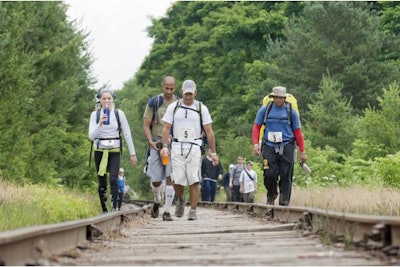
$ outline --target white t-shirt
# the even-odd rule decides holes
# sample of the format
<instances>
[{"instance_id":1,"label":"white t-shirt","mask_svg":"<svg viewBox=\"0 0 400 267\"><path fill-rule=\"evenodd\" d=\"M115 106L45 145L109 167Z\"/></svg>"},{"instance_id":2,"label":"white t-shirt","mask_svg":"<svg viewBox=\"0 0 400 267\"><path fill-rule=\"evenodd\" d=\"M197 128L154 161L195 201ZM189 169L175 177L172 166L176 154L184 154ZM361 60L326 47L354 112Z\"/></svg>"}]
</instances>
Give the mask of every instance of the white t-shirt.
<instances>
[{"instance_id":1,"label":"white t-shirt","mask_svg":"<svg viewBox=\"0 0 400 267\"><path fill-rule=\"evenodd\" d=\"M250 170L244 169L246 170L243 170L240 176L239 181L240 183L243 182L243 192L245 193L254 192L255 190L255 184L257 184L258 179L257 174L254 170ZM250 174L251 178L249 176ZM247 170L247 174L246 172Z\"/></svg>"},{"instance_id":2,"label":"white t-shirt","mask_svg":"<svg viewBox=\"0 0 400 267\"><path fill-rule=\"evenodd\" d=\"M193 104L189 106L185 105L182 100L177 100L176 102L170 104L167 109L162 121L172 124L173 136L174 142L172 142L172 148L181 148L181 144L183 149L190 149L192 142L200 146L202 145L201 132L200 119L200 115L197 111L200 109L198 107L199 103L196 99ZM201 104L202 124L204 125L211 124L212 120L208 108L203 104ZM179 106L176 110L174 115L174 110L177 104L177 101ZM184 107L190 108L191 109L182 108Z\"/></svg>"}]
</instances>

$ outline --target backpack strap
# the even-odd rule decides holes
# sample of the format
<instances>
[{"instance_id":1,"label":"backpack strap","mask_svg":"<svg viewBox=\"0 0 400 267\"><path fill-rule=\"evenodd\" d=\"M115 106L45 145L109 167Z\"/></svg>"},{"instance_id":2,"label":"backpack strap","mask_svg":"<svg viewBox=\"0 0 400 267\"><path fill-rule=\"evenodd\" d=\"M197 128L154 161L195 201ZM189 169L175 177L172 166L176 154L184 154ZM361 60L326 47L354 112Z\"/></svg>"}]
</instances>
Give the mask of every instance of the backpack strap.
<instances>
[{"instance_id":1,"label":"backpack strap","mask_svg":"<svg viewBox=\"0 0 400 267\"><path fill-rule=\"evenodd\" d=\"M253 182L254 180L254 178L249 174L245 168L244 169L244 170L248 176Z\"/></svg>"},{"instance_id":2,"label":"backpack strap","mask_svg":"<svg viewBox=\"0 0 400 267\"><path fill-rule=\"evenodd\" d=\"M118 129L117 129L119 134L120 144L120 150L122 154L122 146L121 131L121 124L119 116L119 109L116 109L114 110L118 125Z\"/></svg>"},{"instance_id":3,"label":"backpack strap","mask_svg":"<svg viewBox=\"0 0 400 267\"><path fill-rule=\"evenodd\" d=\"M288 120L288 124L291 125L292 121L292 104L289 102L285 101L287 113ZM268 115L270 112L272 108L273 102L269 102L266 107L266 111L265 112L263 121L263 125L266 125Z\"/></svg>"},{"instance_id":4,"label":"backpack strap","mask_svg":"<svg viewBox=\"0 0 400 267\"><path fill-rule=\"evenodd\" d=\"M174 109L174 110L173 114L175 115L176 112L178 108L183 108L185 109L194 111L198 113L200 117L200 124L201 132L203 133L205 132L203 126L201 107L202 107L202 102L200 101L196 101L198 102L197 109L195 109L187 107L182 106L181 101L182 100L178 100ZM173 116L173 120L174 120L174 116Z\"/></svg>"},{"instance_id":5,"label":"backpack strap","mask_svg":"<svg viewBox=\"0 0 400 267\"><path fill-rule=\"evenodd\" d=\"M117 120L118 126L117 130L119 131L119 135L120 135L121 129L121 124L119 116L119 109L114 109L115 116ZM99 110L101 109L97 110L96 117L96 123L99 123L100 118L100 114L101 110Z\"/></svg>"},{"instance_id":6,"label":"backpack strap","mask_svg":"<svg viewBox=\"0 0 400 267\"><path fill-rule=\"evenodd\" d=\"M199 114L200 118L200 122L201 136L202 137L198 138L203 140L203 145L199 147L201 147L202 155L205 153L205 150L203 146L207 143L207 139L203 125L201 108L202 106L202 102L197 100L196 100L198 104L196 109L191 108L182 106L181 102L180 98L177 102L175 108L174 106L173 119L172 125L174 121L174 116L178 108L183 108L187 110L191 110L196 112ZM170 133L173 137L173 129L171 126L171 131Z\"/></svg>"}]
</instances>

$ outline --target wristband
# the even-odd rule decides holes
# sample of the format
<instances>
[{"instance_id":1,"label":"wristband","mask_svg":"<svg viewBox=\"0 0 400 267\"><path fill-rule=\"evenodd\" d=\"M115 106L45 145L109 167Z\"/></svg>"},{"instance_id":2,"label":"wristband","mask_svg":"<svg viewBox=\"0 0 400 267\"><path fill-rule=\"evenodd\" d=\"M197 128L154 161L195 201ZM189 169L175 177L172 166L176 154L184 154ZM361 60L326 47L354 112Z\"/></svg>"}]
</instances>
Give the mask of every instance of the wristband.
<instances>
[{"instance_id":1,"label":"wristband","mask_svg":"<svg viewBox=\"0 0 400 267\"><path fill-rule=\"evenodd\" d=\"M217 156L217 153L212 153L209 155L213 156Z\"/></svg>"},{"instance_id":2,"label":"wristband","mask_svg":"<svg viewBox=\"0 0 400 267\"><path fill-rule=\"evenodd\" d=\"M167 147L167 144L163 144L163 147Z\"/></svg>"}]
</instances>

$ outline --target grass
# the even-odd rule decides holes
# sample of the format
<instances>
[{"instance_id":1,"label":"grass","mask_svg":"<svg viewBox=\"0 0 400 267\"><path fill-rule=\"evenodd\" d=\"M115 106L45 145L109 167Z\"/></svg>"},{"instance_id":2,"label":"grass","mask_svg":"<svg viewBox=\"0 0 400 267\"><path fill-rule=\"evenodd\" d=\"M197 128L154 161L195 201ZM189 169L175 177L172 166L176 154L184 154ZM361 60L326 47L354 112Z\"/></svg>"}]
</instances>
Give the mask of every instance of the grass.
<instances>
[{"instance_id":1,"label":"grass","mask_svg":"<svg viewBox=\"0 0 400 267\"><path fill-rule=\"evenodd\" d=\"M0 190L2 193L0 196L0 231L6 231L23 227L57 223L86 218L97 215L100 213L97 195L86 194L61 188L54 188L42 185L26 185L20 186L0 180Z\"/></svg>"},{"instance_id":2,"label":"grass","mask_svg":"<svg viewBox=\"0 0 400 267\"><path fill-rule=\"evenodd\" d=\"M322 188L308 189L294 188L291 199L291 206L305 206L351 213L373 215L400 216L400 189L382 188L372 188L357 186L346 188Z\"/></svg>"},{"instance_id":3,"label":"grass","mask_svg":"<svg viewBox=\"0 0 400 267\"><path fill-rule=\"evenodd\" d=\"M62 188L57 188L41 185L26 185L20 186L0 180L0 190L2 193L0 196L0 231L6 231L19 228L38 225L57 223L91 217L100 214L101 210L97 194L97 192L89 193L83 193ZM347 188L323 188L317 187L310 189L293 187L290 206L303 206L358 214L375 215L400 216L400 189L375 188L355 186ZM266 200L265 188L261 187L256 194L256 203L260 203L264 204ZM217 193L216 202L225 202L225 194L224 190L221 190Z\"/></svg>"},{"instance_id":4,"label":"grass","mask_svg":"<svg viewBox=\"0 0 400 267\"><path fill-rule=\"evenodd\" d=\"M337 187L333 188L323 188L317 187L309 189L294 187L293 186L290 206L295 206L310 207L349 213L373 215L400 216L400 189L380 188L372 188L361 186L353 186L355 187L341 188ZM266 204L266 195L265 188L258 189L260 190L256 193L255 202L257 203ZM225 201L225 192L221 189L216 196L216 201L223 202ZM277 199L275 205L278 201Z\"/></svg>"}]
</instances>

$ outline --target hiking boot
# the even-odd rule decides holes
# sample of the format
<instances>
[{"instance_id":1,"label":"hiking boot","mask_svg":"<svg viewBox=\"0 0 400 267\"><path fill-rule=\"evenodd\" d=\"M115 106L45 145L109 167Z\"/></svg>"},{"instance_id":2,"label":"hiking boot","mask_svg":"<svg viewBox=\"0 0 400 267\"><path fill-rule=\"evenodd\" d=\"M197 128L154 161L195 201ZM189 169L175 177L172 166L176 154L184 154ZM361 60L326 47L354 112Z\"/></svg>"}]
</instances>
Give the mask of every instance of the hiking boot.
<instances>
[{"instance_id":1,"label":"hiking boot","mask_svg":"<svg viewBox=\"0 0 400 267\"><path fill-rule=\"evenodd\" d=\"M189 211L188 220L197 220L196 211L195 209L192 209Z\"/></svg>"},{"instance_id":2,"label":"hiking boot","mask_svg":"<svg viewBox=\"0 0 400 267\"><path fill-rule=\"evenodd\" d=\"M183 199L183 200L178 199L175 210L175 216L178 217L182 217L184 213L184 209L186 204L186 200L184 196Z\"/></svg>"},{"instance_id":3,"label":"hiking boot","mask_svg":"<svg viewBox=\"0 0 400 267\"><path fill-rule=\"evenodd\" d=\"M151 217L153 218L157 218L159 214L159 209L160 203L155 203L154 202L153 207L151 211Z\"/></svg>"},{"instance_id":4,"label":"hiking boot","mask_svg":"<svg viewBox=\"0 0 400 267\"><path fill-rule=\"evenodd\" d=\"M173 220L169 212L164 212L162 218L163 216L163 221L173 221Z\"/></svg>"}]
</instances>

